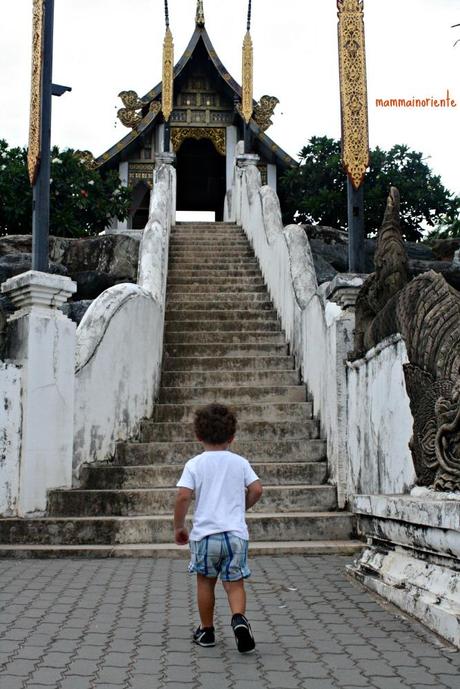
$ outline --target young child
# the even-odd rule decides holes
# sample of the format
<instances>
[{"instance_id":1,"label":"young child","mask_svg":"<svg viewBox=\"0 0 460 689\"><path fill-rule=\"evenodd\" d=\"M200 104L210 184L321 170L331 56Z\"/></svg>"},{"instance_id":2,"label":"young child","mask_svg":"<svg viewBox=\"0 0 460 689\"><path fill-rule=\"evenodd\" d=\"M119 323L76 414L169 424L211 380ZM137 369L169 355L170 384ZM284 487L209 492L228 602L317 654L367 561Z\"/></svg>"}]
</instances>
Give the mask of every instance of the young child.
<instances>
[{"instance_id":1,"label":"young child","mask_svg":"<svg viewBox=\"0 0 460 689\"><path fill-rule=\"evenodd\" d=\"M195 643L206 647L215 645L213 620L217 577L221 578L232 614L231 625L235 635L238 650L242 653L254 651L255 643L249 622L245 616L246 600L244 581L251 573L247 563L248 541L249 537L244 512L256 503L262 495L262 484L246 459L229 451L229 447L235 436L237 421L235 415L225 406L218 404L210 404L196 412L194 426L197 439L204 445L204 452L187 461L178 484L174 517L175 542L179 545L190 543L191 557L189 572L197 574L197 597L201 623L193 637ZM185 525L185 519L192 497L195 492L195 509L190 537Z\"/></svg>"}]
</instances>

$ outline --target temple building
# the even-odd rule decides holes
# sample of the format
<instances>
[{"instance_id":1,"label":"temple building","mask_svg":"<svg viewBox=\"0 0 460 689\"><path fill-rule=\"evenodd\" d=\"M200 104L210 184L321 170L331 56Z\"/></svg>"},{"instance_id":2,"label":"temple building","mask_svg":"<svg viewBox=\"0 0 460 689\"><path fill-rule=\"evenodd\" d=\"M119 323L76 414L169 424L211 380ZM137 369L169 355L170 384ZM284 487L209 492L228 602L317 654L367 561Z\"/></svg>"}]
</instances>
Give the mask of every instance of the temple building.
<instances>
[{"instance_id":1,"label":"temple building","mask_svg":"<svg viewBox=\"0 0 460 689\"><path fill-rule=\"evenodd\" d=\"M112 230L143 229L147 222L150 193L156 156L169 148L176 156L177 180L177 211L210 211L215 213L216 220L222 220L225 195L232 182L233 167L237 143L243 139L245 122L241 108L242 88L227 71L216 53L205 27L205 20L202 0L198 0L194 33L184 53L173 69L172 111L166 123L162 108L163 80L140 99L134 91L125 91L119 94L125 107L119 111L118 118L132 131L97 159L97 165L102 169L118 169L121 180L133 190L131 211L127 221L115 223ZM264 95L258 103L254 101L253 113L245 132L252 151L260 157L259 166L263 183L268 184L276 191L278 178L286 169L297 165L296 161L271 140L265 132L271 124L270 118L278 99Z\"/></svg>"}]
</instances>

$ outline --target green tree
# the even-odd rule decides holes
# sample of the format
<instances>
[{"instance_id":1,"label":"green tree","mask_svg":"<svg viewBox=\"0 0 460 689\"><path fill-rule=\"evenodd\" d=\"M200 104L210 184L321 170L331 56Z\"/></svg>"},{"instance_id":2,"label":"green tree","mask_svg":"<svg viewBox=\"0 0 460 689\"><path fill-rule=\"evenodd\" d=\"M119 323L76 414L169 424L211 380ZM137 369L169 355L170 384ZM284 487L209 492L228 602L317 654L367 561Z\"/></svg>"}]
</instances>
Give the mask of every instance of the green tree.
<instances>
[{"instance_id":1,"label":"green tree","mask_svg":"<svg viewBox=\"0 0 460 689\"><path fill-rule=\"evenodd\" d=\"M116 172L112 171L102 174L98 170L90 169L80 157L71 149L60 151L56 146L52 151L50 194L50 235L74 237L99 233L109 225L111 218L116 217L121 221L127 217L130 204L130 190L123 187ZM27 169L27 150L23 148L9 148L6 141L0 139L0 235L13 234L30 234L32 225L32 191L29 181Z\"/></svg>"},{"instance_id":2,"label":"green tree","mask_svg":"<svg viewBox=\"0 0 460 689\"><path fill-rule=\"evenodd\" d=\"M410 241L422 238L422 227L455 226L460 208L460 199L452 195L443 185L439 176L435 175L424 162L422 153L413 151L404 145L395 145L388 152L377 147L370 153L370 164L365 183L365 222L367 234L374 234L380 226L390 186L397 186L401 195L401 219L404 236ZM326 137L313 137L300 153L301 164L298 168L287 171L281 181L285 221L326 225L347 230L347 179L341 163L341 151L340 142Z\"/></svg>"}]
</instances>

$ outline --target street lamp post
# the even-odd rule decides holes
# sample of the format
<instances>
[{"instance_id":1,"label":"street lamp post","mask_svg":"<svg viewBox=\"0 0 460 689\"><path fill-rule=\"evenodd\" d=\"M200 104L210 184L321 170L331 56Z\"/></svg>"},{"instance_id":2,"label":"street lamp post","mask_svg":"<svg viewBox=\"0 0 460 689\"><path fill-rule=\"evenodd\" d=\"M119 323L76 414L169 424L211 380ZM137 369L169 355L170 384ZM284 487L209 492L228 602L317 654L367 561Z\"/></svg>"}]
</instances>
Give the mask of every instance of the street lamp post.
<instances>
[{"instance_id":1,"label":"street lamp post","mask_svg":"<svg viewBox=\"0 0 460 689\"><path fill-rule=\"evenodd\" d=\"M52 95L59 96L72 89L52 83L53 49L54 15L54 0L33 0L33 38L31 104L28 161L29 175L33 190L32 245L32 269L36 271L47 272L49 267L49 228L50 206L50 159Z\"/></svg>"}]
</instances>

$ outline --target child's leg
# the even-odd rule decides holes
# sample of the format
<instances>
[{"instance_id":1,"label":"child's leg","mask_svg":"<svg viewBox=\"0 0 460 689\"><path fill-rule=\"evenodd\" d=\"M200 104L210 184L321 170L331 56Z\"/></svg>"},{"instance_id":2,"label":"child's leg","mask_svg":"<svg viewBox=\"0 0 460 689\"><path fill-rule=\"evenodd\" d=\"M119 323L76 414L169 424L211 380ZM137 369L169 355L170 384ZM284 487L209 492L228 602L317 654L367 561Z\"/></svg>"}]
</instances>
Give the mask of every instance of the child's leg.
<instances>
[{"instance_id":1,"label":"child's leg","mask_svg":"<svg viewBox=\"0 0 460 689\"><path fill-rule=\"evenodd\" d=\"M245 615L246 605L246 595L244 585L244 578L236 581L223 581L223 586L227 594L229 604L232 614L240 614Z\"/></svg>"},{"instance_id":2,"label":"child's leg","mask_svg":"<svg viewBox=\"0 0 460 689\"><path fill-rule=\"evenodd\" d=\"M197 573L197 598L201 624L201 629L213 627L214 610L215 602L215 586L218 578L211 578Z\"/></svg>"}]
</instances>

